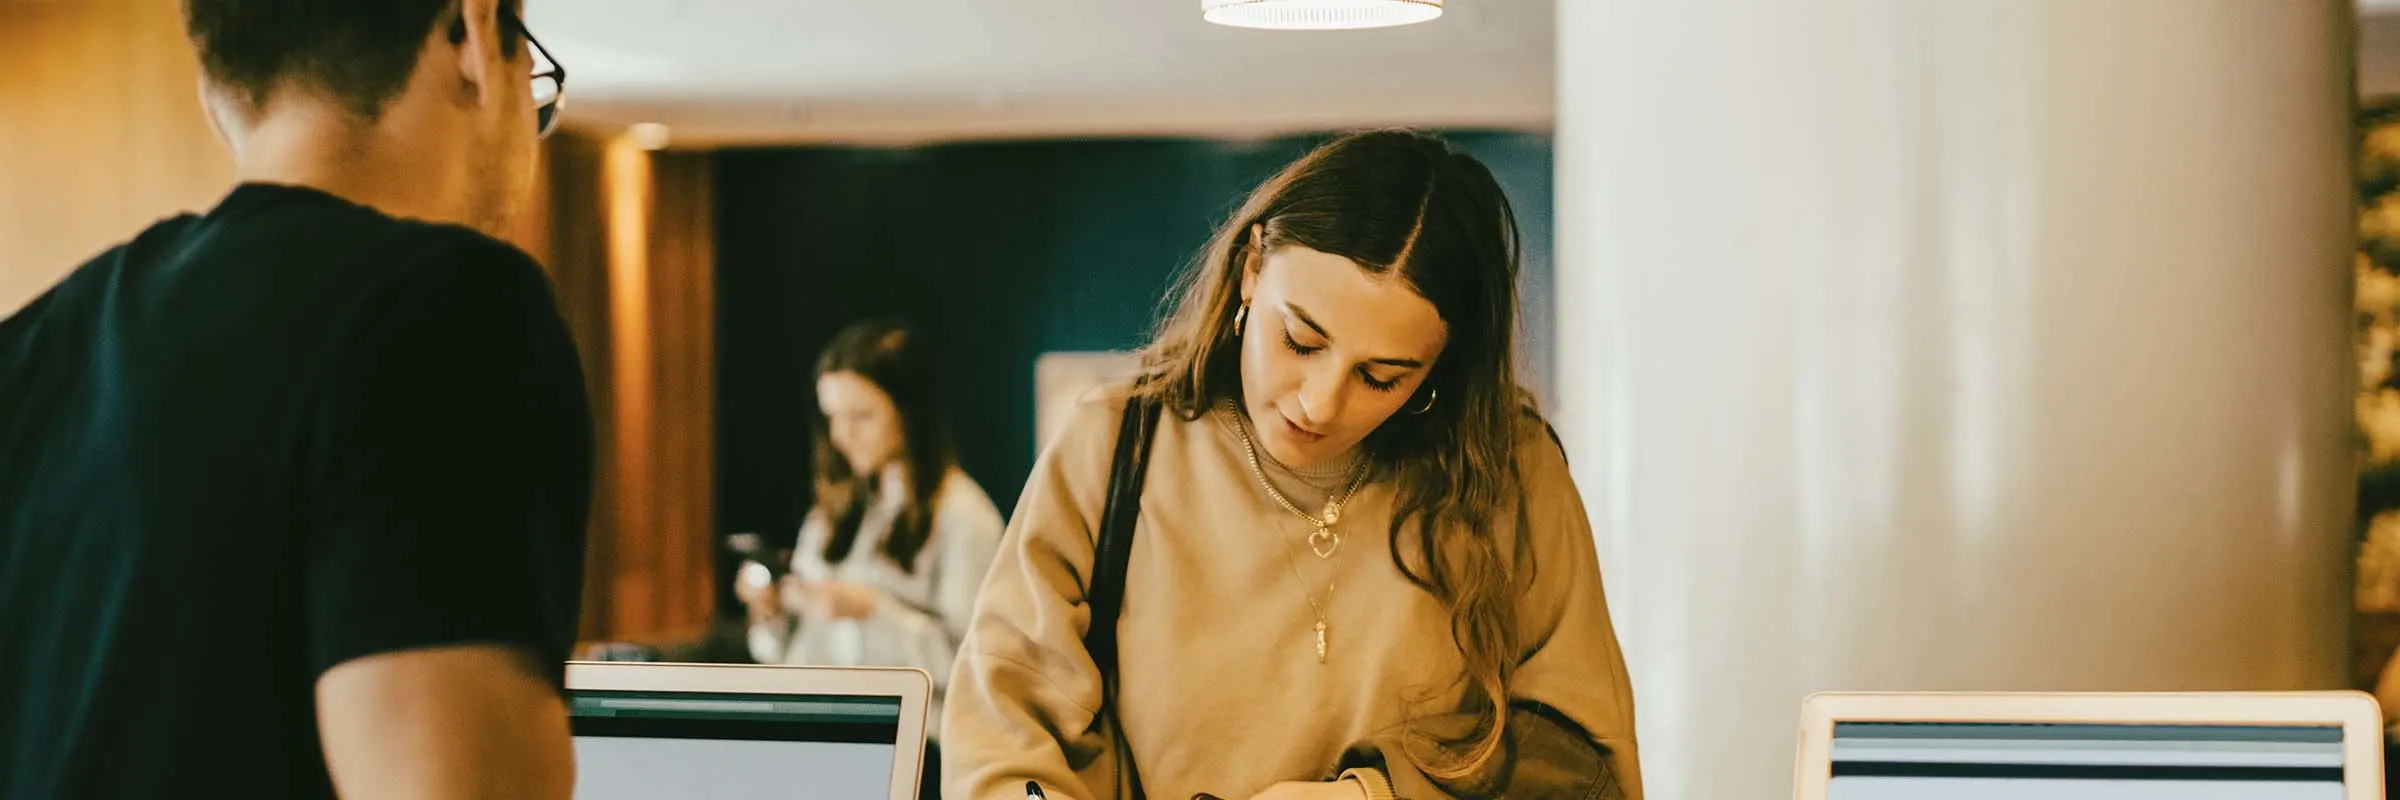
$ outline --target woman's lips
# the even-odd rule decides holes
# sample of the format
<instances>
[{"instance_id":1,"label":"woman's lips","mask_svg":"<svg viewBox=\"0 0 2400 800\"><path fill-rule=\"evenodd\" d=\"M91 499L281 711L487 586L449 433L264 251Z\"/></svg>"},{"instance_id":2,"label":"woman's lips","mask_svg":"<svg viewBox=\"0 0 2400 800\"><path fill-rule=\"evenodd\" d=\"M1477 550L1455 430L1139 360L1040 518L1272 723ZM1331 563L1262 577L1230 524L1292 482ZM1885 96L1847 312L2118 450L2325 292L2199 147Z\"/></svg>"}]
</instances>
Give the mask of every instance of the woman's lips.
<instances>
[{"instance_id":1,"label":"woman's lips","mask_svg":"<svg viewBox=\"0 0 2400 800\"><path fill-rule=\"evenodd\" d=\"M1299 426L1279 412L1278 417L1284 427L1284 433L1288 436L1303 444L1312 444L1325 438L1324 434L1310 431Z\"/></svg>"}]
</instances>

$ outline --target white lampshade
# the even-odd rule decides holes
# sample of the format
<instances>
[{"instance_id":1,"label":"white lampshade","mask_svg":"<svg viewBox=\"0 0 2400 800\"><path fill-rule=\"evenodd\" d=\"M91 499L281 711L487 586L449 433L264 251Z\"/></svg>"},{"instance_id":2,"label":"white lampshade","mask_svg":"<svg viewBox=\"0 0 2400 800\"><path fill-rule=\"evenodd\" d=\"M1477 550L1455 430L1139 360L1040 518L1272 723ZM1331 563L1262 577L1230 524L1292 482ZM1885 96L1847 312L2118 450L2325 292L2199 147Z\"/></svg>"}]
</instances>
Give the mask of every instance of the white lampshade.
<instances>
[{"instance_id":1,"label":"white lampshade","mask_svg":"<svg viewBox=\"0 0 2400 800\"><path fill-rule=\"evenodd\" d=\"M1237 27L1296 30L1359 29L1413 24L1438 18L1443 13L1443 0L1202 0L1204 19L1213 23Z\"/></svg>"}]
</instances>

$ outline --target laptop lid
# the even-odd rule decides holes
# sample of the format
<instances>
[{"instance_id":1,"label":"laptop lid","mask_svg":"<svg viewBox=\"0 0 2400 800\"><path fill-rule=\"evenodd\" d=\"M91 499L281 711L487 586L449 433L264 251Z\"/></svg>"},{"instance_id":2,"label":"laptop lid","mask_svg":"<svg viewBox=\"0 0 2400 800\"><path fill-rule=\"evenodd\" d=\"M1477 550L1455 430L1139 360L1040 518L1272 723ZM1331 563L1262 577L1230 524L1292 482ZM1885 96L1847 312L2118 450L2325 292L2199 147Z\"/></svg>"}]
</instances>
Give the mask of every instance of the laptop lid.
<instances>
[{"instance_id":1,"label":"laptop lid","mask_svg":"<svg viewBox=\"0 0 2400 800\"><path fill-rule=\"evenodd\" d=\"M2383 797L2381 712L2371 696L2356 692L2291 693L1995 693L1829 693L1810 696L1804 703L1795 796L1799 800L2171 800L2366 800Z\"/></svg>"},{"instance_id":2,"label":"laptop lid","mask_svg":"<svg viewBox=\"0 0 2400 800\"><path fill-rule=\"evenodd\" d=\"M806 797L833 800L915 800L924 756L929 676L921 670L606 662L568 664L566 676L577 763L576 797L580 800L652 800L662 798L765 800L780 797Z\"/></svg>"}]
</instances>

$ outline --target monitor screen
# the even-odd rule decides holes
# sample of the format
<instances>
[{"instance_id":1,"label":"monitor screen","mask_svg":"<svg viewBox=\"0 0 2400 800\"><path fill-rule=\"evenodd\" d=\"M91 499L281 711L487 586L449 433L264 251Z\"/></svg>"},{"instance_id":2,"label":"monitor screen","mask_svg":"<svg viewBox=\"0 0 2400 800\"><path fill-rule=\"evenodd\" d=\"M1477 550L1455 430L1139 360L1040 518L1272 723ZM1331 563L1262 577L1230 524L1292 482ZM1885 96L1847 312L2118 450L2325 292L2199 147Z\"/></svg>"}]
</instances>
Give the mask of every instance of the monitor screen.
<instances>
[{"instance_id":1,"label":"monitor screen","mask_svg":"<svg viewBox=\"0 0 2400 800\"><path fill-rule=\"evenodd\" d=\"M652 800L666 798L762 800L777 797L877 800L889 799L901 707L900 697L725 694L678 692L575 691L570 704L577 765L575 797L581 800Z\"/></svg>"},{"instance_id":2,"label":"monitor screen","mask_svg":"<svg viewBox=\"0 0 2400 800\"><path fill-rule=\"evenodd\" d=\"M1912 723L1836 723L1827 800L2322 800L2343 800L2343 729L2337 726Z\"/></svg>"}]
</instances>

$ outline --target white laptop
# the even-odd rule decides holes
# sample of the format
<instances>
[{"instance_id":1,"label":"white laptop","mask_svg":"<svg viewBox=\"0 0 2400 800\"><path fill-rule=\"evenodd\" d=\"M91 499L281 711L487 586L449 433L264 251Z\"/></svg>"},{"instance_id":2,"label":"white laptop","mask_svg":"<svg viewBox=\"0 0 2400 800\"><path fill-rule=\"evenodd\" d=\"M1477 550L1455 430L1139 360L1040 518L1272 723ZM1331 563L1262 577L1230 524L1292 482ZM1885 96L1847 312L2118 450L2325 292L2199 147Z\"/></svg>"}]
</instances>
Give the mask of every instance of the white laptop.
<instances>
[{"instance_id":1,"label":"white laptop","mask_svg":"<svg viewBox=\"0 0 2400 800\"><path fill-rule=\"evenodd\" d=\"M2292 693L1992 694L1912 694L1830 693L1810 696L1804 705L1796 782L1797 800L2368 800L2384 797L2381 712L2372 696L2356 692Z\"/></svg>"},{"instance_id":2,"label":"white laptop","mask_svg":"<svg viewBox=\"0 0 2400 800\"><path fill-rule=\"evenodd\" d=\"M580 800L656 800L666 798L762 800L803 797L830 800L913 800L918 797L931 680L922 670L675 664L630 662L574 663L566 671L577 768L574 796Z\"/></svg>"}]
</instances>

